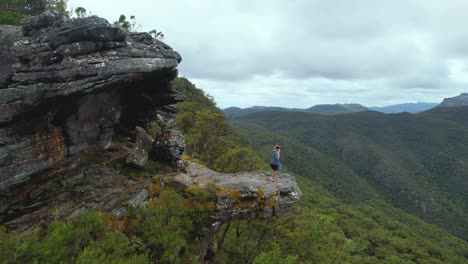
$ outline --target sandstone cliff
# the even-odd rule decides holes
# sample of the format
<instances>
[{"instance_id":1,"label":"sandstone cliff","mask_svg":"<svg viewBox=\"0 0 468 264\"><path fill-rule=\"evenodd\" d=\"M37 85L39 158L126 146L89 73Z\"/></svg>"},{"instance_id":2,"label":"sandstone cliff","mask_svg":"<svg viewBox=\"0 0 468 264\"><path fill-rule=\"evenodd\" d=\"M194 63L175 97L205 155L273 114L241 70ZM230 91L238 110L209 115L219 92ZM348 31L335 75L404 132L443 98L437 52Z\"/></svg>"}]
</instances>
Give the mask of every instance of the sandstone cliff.
<instances>
[{"instance_id":1,"label":"sandstone cliff","mask_svg":"<svg viewBox=\"0 0 468 264\"><path fill-rule=\"evenodd\" d=\"M23 27L0 26L0 154L0 223L12 230L23 230L35 225L46 224L53 220L73 217L89 209L95 209L111 213L118 217L125 215L127 208L140 205L158 195L158 191L166 185L184 189L192 186L205 187L212 183L219 187L217 205L210 228L202 232L207 246L213 233L224 223L234 218L270 217L281 213L299 200L301 193L293 177L285 175L276 184L268 183L266 174L220 174L182 159L185 138L174 127L174 115L177 110L174 104L185 99L180 93L171 89L170 83L177 75L177 66L181 61L180 55L163 42L154 39L147 33L128 33L98 17L67 19L54 12L47 12L23 21ZM151 167L158 163L167 164L158 173Z\"/></svg>"}]
</instances>

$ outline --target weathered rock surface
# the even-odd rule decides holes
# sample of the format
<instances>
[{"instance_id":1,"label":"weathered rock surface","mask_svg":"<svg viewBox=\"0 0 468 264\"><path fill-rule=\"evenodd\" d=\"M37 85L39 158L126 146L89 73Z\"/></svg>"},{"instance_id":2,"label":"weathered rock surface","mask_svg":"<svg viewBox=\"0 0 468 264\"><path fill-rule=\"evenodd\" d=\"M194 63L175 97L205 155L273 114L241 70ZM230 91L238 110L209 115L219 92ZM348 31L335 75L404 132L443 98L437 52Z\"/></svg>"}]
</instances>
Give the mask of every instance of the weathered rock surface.
<instances>
[{"instance_id":1,"label":"weathered rock surface","mask_svg":"<svg viewBox=\"0 0 468 264\"><path fill-rule=\"evenodd\" d=\"M0 26L0 191L8 189L26 181L45 171L59 167L68 162L76 162L80 152L86 148L107 149L118 132L126 136L132 132L135 126L152 127L155 135L165 130L165 125L174 119L170 105L184 100L183 95L170 89L170 81L177 76L176 67L181 60L180 55L165 44L144 33L128 33L98 17L67 19L54 12L47 12L23 21L22 27ZM181 156L174 156L176 152L169 152L172 156L165 159L172 160ZM157 127L153 124L160 120Z\"/></svg>"},{"instance_id":2,"label":"weathered rock surface","mask_svg":"<svg viewBox=\"0 0 468 264\"><path fill-rule=\"evenodd\" d=\"M41 174L33 181L29 181L17 186L18 192L4 192L0 197L0 223L11 230L19 231L43 224L47 225L55 219L67 219L93 209L105 212L113 212L125 214L127 207L140 205L148 196L147 187L152 183L152 176L142 171L137 173L133 180L128 176L124 161L129 152L123 147L116 148L100 153L100 158L93 154L84 163L82 161L76 169L45 173ZM104 161L108 163L103 165Z\"/></svg>"},{"instance_id":3,"label":"weathered rock surface","mask_svg":"<svg viewBox=\"0 0 468 264\"><path fill-rule=\"evenodd\" d=\"M149 191L154 184L158 184L159 191L170 187L182 192L194 187L207 188L214 185L217 189L216 194L217 198L216 207L210 222L203 230L199 230L201 246L200 254L204 256L213 239L214 235L222 225L234 219L270 218L276 216L280 216L298 201L303 194L292 176L287 174L280 174L276 182L267 181L271 173L245 173L225 174L216 172L194 163L188 165L185 172L175 170L171 173L157 174L139 170L135 171L131 179L127 176L128 170L124 164L126 153L125 148L121 146L116 149L106 151L101 158L107 161L106 165L97 160L91 159L92 164L83 164L77 169L66 174L61 174L42 182L29 182L23 186L20 195L0 196L0 204L5 204L8 199L10 206L6 207L0 207L0 221L9 228L13 230L23 230L39 224L47 224L56 219L68 219L88 210L95 209L112 214L119 218L124 216L130 207L137 207L158 196L158 192Z\"/></svg>"},{"instance_id":4,"label":"weathered rock surface","mask_svg":"<svg viewBox=\"0 0 468 264\"><path fill-rule=\"evenodd\" d=\"M194 185L200 187L207 187L213 184L221 188L217 193L218 198L215 213L213 216L213 223L202 232L200 255L205 256L215 234L222 225L233 219L269 218L273 216L281 216L288 209L300 200L302 193L296 182L294 177L288 174L280 174L277 178L276 182L269 182L270 173L239 173L229 174L219 173L202 166L196 163L190 163L187 167L187 172L160 176L169 184L182 189Z\"/></svg>"},{"instance_id":5,"label":"weathered rock surface","mask_svg":"<svg viewBox=\"0 0 468 264\"><path fill-rule=\"evenodd\" d=\"M12 65L16 62L16 59L10 55L10 49L14 43L22 38L21 29L20 27L5 25L0 27L0 87L6 87L11 80L13 74L11 69Z\"/></svg>"},{"instance_id":6,"label":"weathered rock surface","mask_svg":"<svg viewBox=\"0 0 468 264\"><path fill-rule=\"evenodd\" d=\"M185 147L185 139L179 131L175 130L166 130L159 135L155 143L154 149L154 153L155 159L168 161L171 162L176 162L177 160L181 160Z\"/></svg>"},{"instance_id":7,"label":"weathered rock surface","mask_svg":"<svg viewBox=\"0 0 468 264\"><path fill-rule=\"evenodd\" d=\"M201 187L207 187L212 183L222 188L219 193L217 211L216 215L214 219L221 223L237 218L244 219L260 216L267 218L272 215L263 215L265 207L270 208L272 213L277 216L281 216L287 209L299 201L302 193L296 182L294 177L288 174L280 174L276 182L269 182L270 173L235 173L231 174L219 173L192 162L187 167L187 172L170 177L162 176L168 182L174 181L186 186L195 185Z\"/></svg>"},{"instance_id":8,"label":"weathered rock surface","mask_svg":"<svg viewBox=\"0 0 468 264\"><path fill-rule=\"evenodd\" d=\"M167 128L173 126L177 109L174 104L184 100L184 96L170 88L170 83L177 75L176 67L181 60L180 55L168 46L145 33L127 33L98 17L92 17L69 20L54 12L48 12L25 20L22 27L0 26L0 223L11 230L19 231L59 219L68 219L91 209L97 209L122 218L130 207L141 206L158 195L153 185L164 183L183 192L188 186L206 187L213 184L219 187L216 210L208 227L200 232L202 244L201 255L205 255L214 234L222 224L234 219L267 218L280 215L288 208L298 201L302 194L293 177L282 174L276 183L267 182L268 174L254 173L222 174L181 159L185 146L184 137L179 131ZM144 166L148 158L158 161L170 173L154 174L158 163L150 168ZM136 136L136 144L129 140L134 132Z\"/></svg>"},{"instance_id":9,"label":"weathered rock surface","mask_svg":"<svg viewBox=\"0 0 468 264\"><path fill-rule=\"evenodd\" d=\"M136 142L134 147L130 153L126 161L127 163L132 164L138 167L142 168L146 163L148 159L149 152L153 146L154 140L147 134L143 128L137 126L135 130L136 135L135 136L136 138Z\"/></svg>"}]
</instances>

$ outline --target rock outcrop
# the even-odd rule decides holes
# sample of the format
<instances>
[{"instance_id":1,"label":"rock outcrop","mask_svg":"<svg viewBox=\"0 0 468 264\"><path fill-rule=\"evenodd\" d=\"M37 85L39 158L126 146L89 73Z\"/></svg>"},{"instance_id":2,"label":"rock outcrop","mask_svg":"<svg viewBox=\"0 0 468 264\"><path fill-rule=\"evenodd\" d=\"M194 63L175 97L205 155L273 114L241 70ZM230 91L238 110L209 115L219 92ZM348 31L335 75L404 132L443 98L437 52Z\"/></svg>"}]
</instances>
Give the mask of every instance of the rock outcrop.
<instances>
[{"instance_id":1,"label":"rock outcrop","mask_svg":"<svg viewBox=\"0 0 468 264\"><path fill-rule=\"evenodd\" d=\"M103 156L97 157L95 152L82 154L86 160L80 164L80 168L72 172L58 174L53 179L42 182L29 182L19 195L1 196L0 201L2 205L8 202L11 206L0 215L0 221L10 229L20 231L36 225L46 225L55 219L68 219L87 211L94 209L109 213L119 218L125 216L129 208L139 206L158 196L161 191L169 187L177 190L182 193L192 188L207 188L214 185L216 189L216 207L210 223L206 223L206 228L199 230L200 255L204 256L213 241L214 235L222 225L234 219L249 219L256 218L263 219L275 216L280 216L299 200L303 194L292 176L287 174L280 174L275 183L268 180L270 173L243 173L225 174L216 172L193 162L187 165L186 171L164 172L155 173L144 169L134 171L125 166L125 159L128 155L125 148L115 149L110 148Z\"/></svg>"},{"instance_id":2,"label":"rock outcrop","mask_svg":"<svg viewBox=\"0 0 468 264\"><path fill-rule=\"evenodd\" d=\"M165 44L144 33L128 33L110 24L104 19L96 17L81 18L68 20L54 12L47 12L23 21L22 29L18 27L4 26L0 27L2 39L0 74L0 191L27 181L42 172L65 163L76 161L81 151L89 147L105 149L109 146L117 131L122 131L122 135L132 133L136 126L147 128L154 127L154 121L159 122L159 129L163 130L166 123L173 119L173 111L167 111L170 105L182 101L184 97L179 93L170 89L170 81L177 76L176 67L181 60L180 55ZM167 160L181 158L178 156L166 157ZM24 35L19 37L21 30Z\"/></svg>"},{"instance_id":3,"label":"rock outcrop","mask_svg":"<svg viewBox=\"0 0 468 264\"><path fill-rule=\"evenodd\" d=\"M180 55L168 46L145 33L130 33L112 25L102 18L92 17L69 20L52 11L25 20L22 27L0 26L0 224L12 230L19 231L42 224L46 225L55 219L68 219L93 208L120 217L125 215L128 208L138 206L155 197L166 184L182 191L193 186L204 188L210 185L217 185L217 204L212 219L205 230L199 230L202 243L201 255L205 255L214 234L222 224L232 219L267 218L280 215L300 199L301 193L293 177L283 174L276 183L267 182L268 174L254 173L221 174L182 159L185 146L184 137L179 131L173 129L177 110L174 104L184 100L183 95L171 89L170 83L177 75L176 67L181 60Z\"/></svg>"},{"instance_id":4,"label":"rock outcrop","mask_svg":"<svg viewBox=\"0 0 468 264\"><path fill-rule=\"evenodd\" d=\"M221 188L218 192L218 201L216 214L213 219L217 222L221 224L235 218L242 219L247 219L256 217L265 218L269 218L274 215L281 216L286 210L299 201L302 193L296 182L294 177L288 174L281 174L278 178L278 182L270 182L268 179L271 173L235 173L229 174L223 173L219 173L193 162L187 166L187 171L176 174L161 175L160 177L166 182L187 187L194 185L200 187L205 188L212 184Z\"/></svg>"},{"instance_id":5,"label":"rock outcrop","mask_svg":"<svg viewBox=\"0 0 468 264\"><path fill-rule=\"evenodd\" d=\"M206 256L208 248L210 248L215 234L222 225L233 219L271 218L273 215L278 217L285 213L290 207L299 201L302 193L296 182L294 177L288 174L282 174L278 177L276 182L269 182L270 173L239 173L229 174L219 173L194 163L190 163L187 167L187 173L181 173L174 175L161 175L161 178L170 184L188 187L193 185L205 188L213 184L220 188L217 192L217 201L215 213L212 218L212 222L210 226L200 232L201 240L200 256Z\"/></svg>"}]
</instances>

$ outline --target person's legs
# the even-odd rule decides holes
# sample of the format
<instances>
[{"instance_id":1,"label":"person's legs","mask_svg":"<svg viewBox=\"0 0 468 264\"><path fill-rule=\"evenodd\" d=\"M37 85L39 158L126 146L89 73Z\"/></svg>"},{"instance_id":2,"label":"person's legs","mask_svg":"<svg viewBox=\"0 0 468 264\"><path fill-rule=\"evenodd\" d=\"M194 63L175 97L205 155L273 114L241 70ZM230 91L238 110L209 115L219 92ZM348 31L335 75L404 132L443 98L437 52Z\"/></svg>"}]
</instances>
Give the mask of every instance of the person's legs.
<instances>
[{"instance_id":1,"label":"person's legs","mask_svg":"<svg viewBox=\"0 0 468 264\"><path fill-rule=\"evenodd\" d=\"M271 165L273 172L272 170L272 174L270 178L268 178L272 181L275 181L275 178L278 170L278 166L276 165Z\"/></svg>"}]
</instances>

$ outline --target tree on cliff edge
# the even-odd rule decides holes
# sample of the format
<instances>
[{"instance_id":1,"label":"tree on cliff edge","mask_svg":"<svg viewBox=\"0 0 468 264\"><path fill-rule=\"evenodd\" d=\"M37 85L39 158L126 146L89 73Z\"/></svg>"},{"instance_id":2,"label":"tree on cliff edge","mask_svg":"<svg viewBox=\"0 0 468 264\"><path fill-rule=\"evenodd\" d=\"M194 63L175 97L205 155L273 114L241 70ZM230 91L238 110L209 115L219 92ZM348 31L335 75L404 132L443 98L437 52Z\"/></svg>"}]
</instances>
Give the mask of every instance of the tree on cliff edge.
<instances>
[{"instance_id":1,"label":"tree on cliff edge","mask_svg":"<svg viewBox=\"0 0 468 264\"><path fill-rule=\"evenodd\" d=\"M123 28L130 32L135 32L138 28L141 25L137 25L135 16L133 15L130 16L130 20L127 20L127 17L123 14L121 14L118 20L114 22L114 24ZM161 40L164 38L164 34L162 32L155 30L157 29L153 29L148 32L153 38Z\"/></svg>"},{"instance_id":2,"label":"tree on cliff edge","mask_svg":"<svg viewBox=\"0 0 468 264\"><path fill-rule=\"evenodd\" d=\"M26 18L30 16L36 15L48 10L54 10L68 16L67 5L67 0L2 0L0 3L0 24L16 25L20 25L22 19Z\"/></svg>"}]
</instances>

